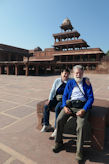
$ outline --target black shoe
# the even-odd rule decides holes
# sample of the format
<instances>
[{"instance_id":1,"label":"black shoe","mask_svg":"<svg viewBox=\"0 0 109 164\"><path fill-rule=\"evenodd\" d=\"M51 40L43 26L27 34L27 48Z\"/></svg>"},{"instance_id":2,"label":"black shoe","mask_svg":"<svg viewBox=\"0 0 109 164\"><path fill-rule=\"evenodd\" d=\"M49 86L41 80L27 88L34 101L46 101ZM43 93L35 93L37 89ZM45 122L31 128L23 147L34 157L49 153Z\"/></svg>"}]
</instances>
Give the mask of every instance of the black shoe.
<instances>
[{"instance_id":1,"label":"black shoe","mask_svg":"<svg viewBox=\"0 0 109 164\"><path fill-rule=\"evenodd\" d=\"M54 140L55 138L51 136L50 135L49 140Z\"/></svg>"},{"instance_id":2,"label":"black shoe","mask_svg":"<svg viewBox=\"0 0 109 164\"><path fill-rule=\"evenodd\" d=\"M61 151L62 150L64 150L64 144L62 143L57 143L56 141L55 145L52 150L53 150L54 153L57 153Z\"/></svg>"}]
</instances>

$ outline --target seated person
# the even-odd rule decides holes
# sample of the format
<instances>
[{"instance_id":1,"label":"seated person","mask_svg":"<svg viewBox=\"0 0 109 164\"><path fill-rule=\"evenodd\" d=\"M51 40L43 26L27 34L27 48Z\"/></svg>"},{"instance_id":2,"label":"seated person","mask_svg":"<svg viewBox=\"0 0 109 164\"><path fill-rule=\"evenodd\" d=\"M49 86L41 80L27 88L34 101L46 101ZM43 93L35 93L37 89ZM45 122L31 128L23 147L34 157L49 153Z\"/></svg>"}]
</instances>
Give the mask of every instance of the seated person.
<instances>
[{"instance_id":1,"label":"seated person","mask_svg":"<svg viewBox=\"0 0 109 164\"><path fill-rule=\"evenodd\" d=\"M69 69L63 69L61 72L61 77L56 79L53 84L52 88L50 92L49 98L45 106L44 107L44 115L43 122L43 126L41 130L41 132L45 132L49 130L51 127L49 123L49 119L50 111L53 107L55 107L56 117L56 119L60 111L58 110L60 105L61 105L62 97L66 84L69 78L70 73Z\"/></svg>"},{"instance_id":2,"label":"seated person","mask_svg":"<svg viewBox=\"0 0 109 164\"><path fill-rule=\"evenodd\" d=\"M83 133L83 128L86 123L87 123L88 113L90 112L88 112L92 105L94 100L93 92L91 84L88 78L83 78L83 68L81 65L77 65L73 67L73 73L74 79L69 80L66 85L63 96L62 100L62 104L63 108L60 113L57 119L56 126L57 131L56 129L55 145L53 149L53 152L57 153L58 152L64 148L63 139L62 141L62 136L64 128L64 126L70 116L76 117L77 129L76 127L77 135L77 140L76 147L77 145L76 155L76 159L79 163L83 158L83 140L84 142Z\"/></svg>"}]
</instances>

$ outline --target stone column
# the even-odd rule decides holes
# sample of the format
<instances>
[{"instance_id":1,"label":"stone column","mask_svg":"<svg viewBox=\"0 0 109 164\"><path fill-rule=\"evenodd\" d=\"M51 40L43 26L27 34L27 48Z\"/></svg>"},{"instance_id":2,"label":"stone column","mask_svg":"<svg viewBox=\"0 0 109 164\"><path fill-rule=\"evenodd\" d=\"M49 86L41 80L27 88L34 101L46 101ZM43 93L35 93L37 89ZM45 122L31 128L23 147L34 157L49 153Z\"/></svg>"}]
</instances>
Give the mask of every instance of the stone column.
<instances>
[{"instance_id":1,"label":"stone column","mask_svg":"<svg viewBox=\"0 0 109 164\"><path fill-rule=\"evenodd\" d=\"M88 61L90 61L90 56L88 54Z\"/></svg>"},{"instance_id":2,"label":"stone column","mask_svg":"<svg viewBox=\"0 0 109 164\"><path fill-rule=\"evenodd\" d=\"M7 68L7 75L9 75L9 66L8 64L6 70Z\"/></svg>"},{"instance_id":3,"label":"stone column","mask_svg":"<svg viewBox=\"0 0 109 164\"><path fill-rule=\"evenodd\" d=\"M80 61L82 61L82 57L83 56L79 55L80 57Z\"/></svg>"},{"instance_id":4,"label":"stone column","mask_svg":"<svg viewBox=\"0 0 109 164\"><path fill-rule=\"evenodd\" d=\"M96 54L96 61L99 61L99 56L101 55L97 54L99 55Z\"/></svg>"},{"instance_id":5,"label":"stone column","mask_svg":"<svg viewBox=\"0 0 109 164\"><path fill-rule=\"evenodd\" d=\"M66 62L68 62L68 56L66 56Z\"/></svg>"},{"instance_id":6,"label":"stone column","mask_svg":"<svg viewBox=\"0 0 109 164\"><path fill-rule=\"evenodd\" d=\"M29 57L27 57L27 62L29 62Z\"/></svg>"},{"instance_id":7,"label":"stone column","mask_svg":"<svg viewBox=\"0 0 109 164\"><path fill-rule=\"evenodd\" d=\"M90 70L90 66L91 65L87 64L87 70Z\"/></svg>"},{"instance_id":8,"label":"stone column","mask_svg":"<svg viewBox=\"0 0 109 164\"><path fill-rule=\"evenodd\" d=\"M15 75L18 75L18 65L15 65Z\"/></svg>"},{"instance_id":9,"label":"stone column","mask_svg":"<svg viewBox=\"0 0 109 164\"><path fill-rule=\"evenodd\" d=\"M2 74L2 66L0 64L0 74Z\"/></svg>"},{"instance_id":10,"label":"stone column","mask_svg":"<svg viewBox=\"0 0 109 164\"><path fill-rule=\"evenodd\" d=\"M62 62L62 56L60 54L59 58L60 57L59 61Z\"/></svg>"},{"instance_id":11,"label":"stone column","mask_svg":"<svg viewBox=\"0 0 109 164\"><path fill-rule=\"evenodd\" d=\"M39 66L37 64L35 67L35 75L38 75L39 73Z\"/></svg>"},{"instance_id":12,"label":"stone column","mask_svg":"<svg viewBox=\"0 0 109 164\"><path fill-rule=\"evenodd\" d=\"M28 76L29 74L29 67L27 63L26 66L25 75Z\"/></svg>"}]
</instances>

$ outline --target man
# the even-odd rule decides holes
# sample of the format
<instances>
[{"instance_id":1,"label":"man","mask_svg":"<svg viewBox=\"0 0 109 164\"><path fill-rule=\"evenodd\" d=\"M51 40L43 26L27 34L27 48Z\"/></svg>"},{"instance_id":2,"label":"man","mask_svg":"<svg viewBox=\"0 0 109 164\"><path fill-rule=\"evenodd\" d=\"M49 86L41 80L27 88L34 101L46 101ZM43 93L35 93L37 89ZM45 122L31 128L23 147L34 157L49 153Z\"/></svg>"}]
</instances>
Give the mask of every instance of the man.
<instances>
[{"instance_id":1,"label":"man","mask_svg":"<svg viewBox=\"0 0 109 164\"><path fill-rule=\"evenodd\" d=\"M61 78L57 78L54 82L52 88L50 92L49 98L44 108L44 115L43 122L43 126L41 130L41 132L45 132L48 131L51 127L49 123L49 119L50 111L54 106L55 108L56 116L56 120L59 113L62 108L59 107L62 105L62 97L67 81L68 81L70 72L69 69L63 69L61 72ZM55 135L56 131L56 129L52 135L53 138ZM56 127L56 122L55 125Z\"/></svg>"},{"instance_id":2,"label":"man","mask_svg":"<svg viewBox=\"0 0 109 164\"><path fill-rule=\"evenodd\" d=\"M63 96L62 104L63 108L60 113L57 119L57 127L56 125L57 130L55 140L55 145L53 149L53 152L57 153L58 152L62 149L64 148L62 137L64 126L70 116L72 116L76 117L77 125L76 132L77 130L77 141L76 145L77 145L76 155L76 159L79 163L83 158L83 128L88 116L88 112L92 105L94 100L93 92L92 87L88 78L83 78L83 68L81 65L77 65L73 67L73 73L74 79L69 80L67 84L66 85Z\"/></svg>"}]
</instances>

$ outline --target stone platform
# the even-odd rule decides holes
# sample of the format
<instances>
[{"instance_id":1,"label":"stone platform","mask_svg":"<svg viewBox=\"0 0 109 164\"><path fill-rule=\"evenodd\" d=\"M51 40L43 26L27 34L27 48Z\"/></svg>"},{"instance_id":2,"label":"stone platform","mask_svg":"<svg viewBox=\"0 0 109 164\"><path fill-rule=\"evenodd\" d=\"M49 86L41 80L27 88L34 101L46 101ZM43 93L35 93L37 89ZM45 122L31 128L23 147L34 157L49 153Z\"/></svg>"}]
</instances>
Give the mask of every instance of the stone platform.
<instances>
[{"instance_id":1,"label":"stone platform","mask_svg":"<svg viewBox=\"0 0 109 164\"><path fill-rule=\"evenodd\" d=\"M40 101L48 98L49 92L53 82L58 76L27 76L29 77L21 76L14 76L0 75L0 164L57 164L55 163L62 164L60 163L67 164L71 164L71 163L75 164L75 149L76 151L75 143L75 139L71 136L65 136L64 141L66 149L58 154L54 154L52 151L52 146L54 145L54 141L48 139L52 132L41 134L39 130L36 129L37 118L36 117L36 104ZM90 79L93 86L95 98L109 101L109 76L104 74L86 74ZM107 137L104 150L99 152L91 148L86 146L84 149L85 155L85 162L83 163L90 164L92 163L97 164L108 164L109 158L109 142ZM51 113L51 118L54 117ZM109 127L106 128L109 129ZM108 133L108 131L105 132Z\"/></svg>"}]
</instances>

